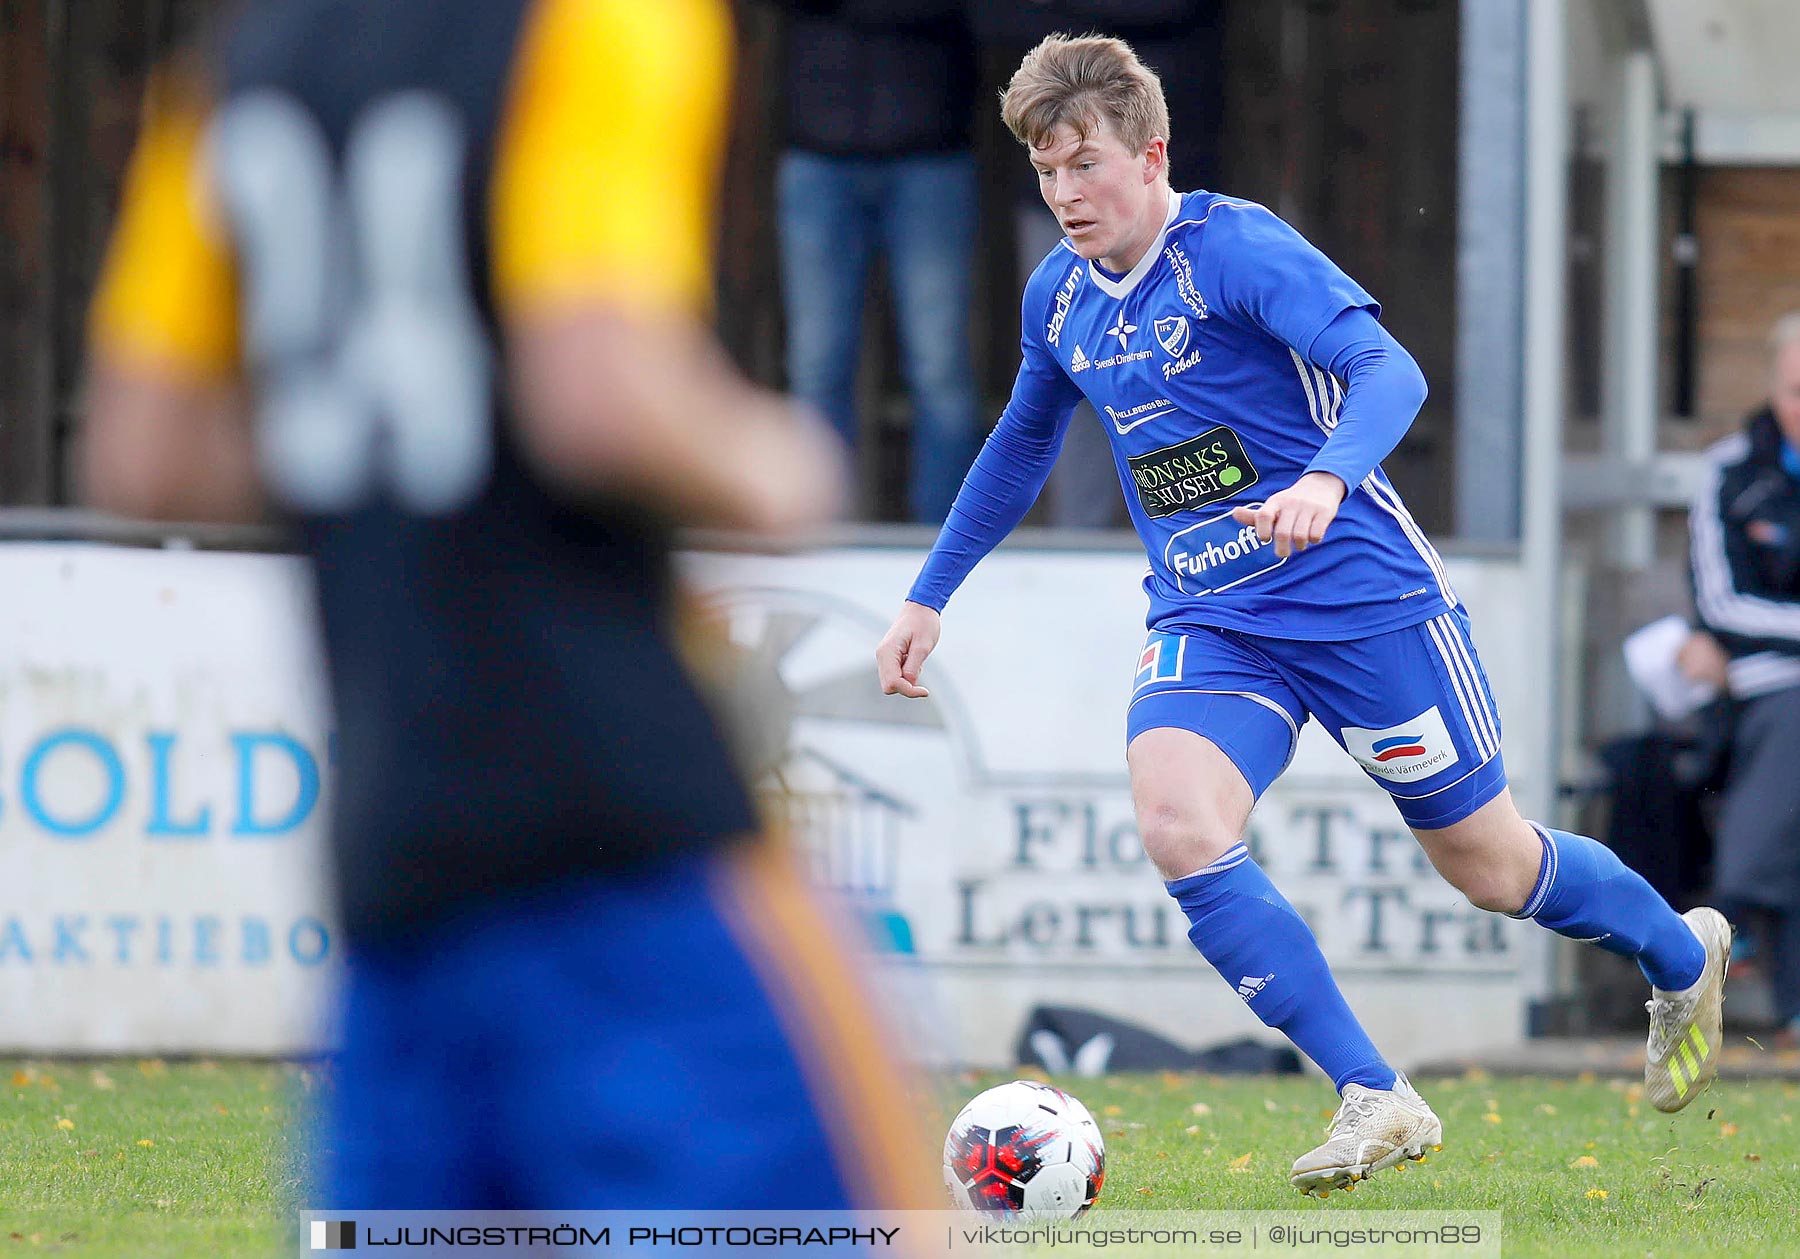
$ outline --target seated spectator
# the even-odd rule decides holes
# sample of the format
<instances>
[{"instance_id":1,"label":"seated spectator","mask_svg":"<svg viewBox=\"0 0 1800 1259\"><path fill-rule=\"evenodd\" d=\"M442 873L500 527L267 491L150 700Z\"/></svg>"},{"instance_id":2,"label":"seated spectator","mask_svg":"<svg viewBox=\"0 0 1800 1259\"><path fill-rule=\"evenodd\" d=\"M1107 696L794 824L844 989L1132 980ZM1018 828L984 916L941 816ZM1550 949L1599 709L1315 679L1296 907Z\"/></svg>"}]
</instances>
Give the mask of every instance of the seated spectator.
<instances>
[{"instance_id":1,"label":"seated spectator","mask_svg":"<svg viewBox=\"0 0 1800 1259\"><path fill-rule=\"evenodd\" d=\"M1800 312L1780 319L1772 332L1771 401L1748 418L1744 430L1710 449L1712 472L1691 508L1691 560L1696 612L1701 626L1682 647L1679 666L1690 678L1716 684L1728 694L1734 707L1729 765L1715 832L1717 901L1732 919L1761 918L1760 951L1767 957L1775 1010L1791 1037L1800 1037L1800 758L1800 511Z\"/></svg>"}]
</instances>

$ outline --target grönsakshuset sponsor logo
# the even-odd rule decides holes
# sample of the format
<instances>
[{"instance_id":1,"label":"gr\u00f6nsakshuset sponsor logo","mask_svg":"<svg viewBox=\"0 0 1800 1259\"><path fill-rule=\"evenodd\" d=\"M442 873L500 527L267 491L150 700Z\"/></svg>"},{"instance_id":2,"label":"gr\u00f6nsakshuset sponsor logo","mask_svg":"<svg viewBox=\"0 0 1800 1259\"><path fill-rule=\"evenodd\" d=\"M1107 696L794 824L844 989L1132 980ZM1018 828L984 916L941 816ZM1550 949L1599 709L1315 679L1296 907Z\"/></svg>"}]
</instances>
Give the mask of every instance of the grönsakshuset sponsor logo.
<instances>
[{"instance_id":1,"label":"gr\u00f6nsakshuset sponsor logo","mask_svg":"<svg viewBox=\"0 0 1800 1259\"><path fill-rule=\"evenodd\" d=\"M1201 508L1249 489L1260 479L1237 434L1226 425L1218 425L1184 442L1130 458L1129 469L1144 514L1154 519Z\"/></svg>"}]
</instances>

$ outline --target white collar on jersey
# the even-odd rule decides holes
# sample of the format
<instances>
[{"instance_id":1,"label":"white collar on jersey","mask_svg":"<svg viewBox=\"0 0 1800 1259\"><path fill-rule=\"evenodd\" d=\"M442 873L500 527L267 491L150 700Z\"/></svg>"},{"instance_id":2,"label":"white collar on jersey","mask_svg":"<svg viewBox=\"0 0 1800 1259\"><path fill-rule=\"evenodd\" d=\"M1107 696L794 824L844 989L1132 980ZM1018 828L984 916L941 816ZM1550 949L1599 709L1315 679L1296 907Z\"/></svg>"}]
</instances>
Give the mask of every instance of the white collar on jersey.
<instances>
[{"instance_id":1,"label":"white collar on jersey","mask_svg":"<svg viewBox=\"0 0 1800 1259\"><path fill-rule=\"evenodd\" d=\"M1089 278L1105 293L1117 299L1123 299L1134 289L1155 263L1162 249L1164 237L1180 211L1182 203L1182 194L1170 189L1168 211L1161 229L1154 241L1130 272L1117 281L1110 279L1089 260Z\"/></svg>"}]
</instances>

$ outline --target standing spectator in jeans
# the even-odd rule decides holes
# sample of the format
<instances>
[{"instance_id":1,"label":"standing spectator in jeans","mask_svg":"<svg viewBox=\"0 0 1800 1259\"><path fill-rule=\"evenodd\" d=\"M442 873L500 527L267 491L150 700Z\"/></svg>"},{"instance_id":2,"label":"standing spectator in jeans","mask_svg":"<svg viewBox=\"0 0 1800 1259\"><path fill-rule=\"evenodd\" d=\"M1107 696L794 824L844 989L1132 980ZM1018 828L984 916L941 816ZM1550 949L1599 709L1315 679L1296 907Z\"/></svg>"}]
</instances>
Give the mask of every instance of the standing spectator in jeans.
<instances>
[{"instance_id":1,"label":"standing spectator in jeans","mask_svg":"<svg viewBox=\"0 0 1800 1259\"><path fill-rule=\"evenodd\" d=\"M1788 1027L1788 1038L1800 1037L1800 771L1800 546L1800 312L1778 320L1773 332L1770 403L1749 417L1744 430L1710 449L1712 471L1691 512L1691 560L1696 609L1702 627L1683 647L1679 662L1687 675L1727 691L1735 707L1728 774L1716 827L1715 890L1732 919L1760 917L1776 1014Z\"/></svg>"},{"instance_id":2,"label":"standing spectator in jeans","mask_svg":"<svg viewBox=\"0 0 1800 1259\"><path fill-rule=\"evenodd\" d=\"M971 134L975 72L973 43L957 0L787 0L791 14L785 52L786 147L778 173L778 215L787 320L789 386L795 394L819 408L853 447L858 434L855 392L865 292L874 253L886 254L905 373L912 403L912 466L907 508L915 521L943 519L978 446L976 393L970 355L969 316L977 201Z\"/></svg>"},{"instance_id":3,"label":"standing spectator in jeans","mask_svg":"<svg viewBox=\"0 0 1800 1259\"><path fill-rule=\"evenodd\" d=\"M978 43L1001 53L1011 66L1049 34L1097 32L1125 39L1145 64L1160 76L1170 116L1170 128L1181 153L1181 187L1212 186L1216 181L1218 133L1222 107L1222 0L969 0L971 20ZM1128 527L1111 447L1098 416L1086 402L1079 404L1046 489L1050 523L1067 528ZM1021 286L1062 236L1054 216L1047 213L1030 166L1018 163L1012 198Z\"/></svg>"}]
</instances>

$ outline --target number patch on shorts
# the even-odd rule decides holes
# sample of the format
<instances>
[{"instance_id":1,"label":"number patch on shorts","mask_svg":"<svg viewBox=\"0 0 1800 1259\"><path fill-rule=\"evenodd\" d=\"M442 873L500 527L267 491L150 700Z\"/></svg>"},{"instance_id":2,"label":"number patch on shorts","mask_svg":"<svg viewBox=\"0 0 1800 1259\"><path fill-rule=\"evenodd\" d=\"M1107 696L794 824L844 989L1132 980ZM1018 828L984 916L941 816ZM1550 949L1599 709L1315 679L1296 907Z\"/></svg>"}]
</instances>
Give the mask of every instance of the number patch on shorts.
<instances>
[{"instance_id":1,"label":"number patch on shorts","mask_svg":"<svg viewBox=\"0 0 1800 1259\"><path fill-rule=\"evenodd\" d=\"M1186 637L1182 635L1154 632L1149 636L1141 653L1135 678L1134 693L1154 683L1181 679Z\"/></svg>"}]
</instances>

